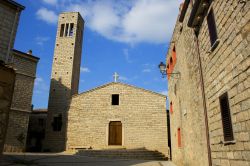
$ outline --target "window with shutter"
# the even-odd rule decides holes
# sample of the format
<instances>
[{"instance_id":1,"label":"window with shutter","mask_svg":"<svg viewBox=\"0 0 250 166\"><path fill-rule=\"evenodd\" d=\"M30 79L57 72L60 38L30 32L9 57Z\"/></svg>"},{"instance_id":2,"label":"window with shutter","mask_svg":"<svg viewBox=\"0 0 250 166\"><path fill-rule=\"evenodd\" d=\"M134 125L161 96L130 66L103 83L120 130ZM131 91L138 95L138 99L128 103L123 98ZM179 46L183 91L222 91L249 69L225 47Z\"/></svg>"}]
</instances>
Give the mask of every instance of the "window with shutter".
<instances>
[{"instance_id":1,"label":"window with shutter","mask_svg":"<svg viewBox=\"0 0 250 166\"><path fill-rule=\"evenodd\" d=\"M208 16L207 17L207 21L208 27L210 38L211 46L213 47L216 42L218 38L216 27L216 24L214 16L213 10L212 8L209 12Z\"/></svg>"},{"instance_id":2,"label":"window with shutter","mask_svg":"<svg viewBox=\"0 0 250 166\"><path fill-rule=\"evenodd\" d=\"M232 124L231 117L230 109L229 104L228 96L227 92L225 93L224 94L220 96L219 101L220 99L220 105L222 120L223 130L224 136L224 140L225 142L229 141L233 141L234 140Z\"/></svg>"},{"instance_id":3,"label":"window with shutter","mask_svg":"<svg viewBox=\"0 0 250 166\"><path fill-rule=\"evenodd\" d=\"M171 101L170 103L170 112L172 115L173 111L173 105Z\"/></svg>"},{"instance_id":4,"label":"window with shutter","mask_svg":"<svg viewBox=\"0 0 250 166\"><path fill-rule=\"evenodd\" d=\"M179 127L177 132L178 136L178 147L181 147L181 131Z\"/></svg>"}]
</instances>

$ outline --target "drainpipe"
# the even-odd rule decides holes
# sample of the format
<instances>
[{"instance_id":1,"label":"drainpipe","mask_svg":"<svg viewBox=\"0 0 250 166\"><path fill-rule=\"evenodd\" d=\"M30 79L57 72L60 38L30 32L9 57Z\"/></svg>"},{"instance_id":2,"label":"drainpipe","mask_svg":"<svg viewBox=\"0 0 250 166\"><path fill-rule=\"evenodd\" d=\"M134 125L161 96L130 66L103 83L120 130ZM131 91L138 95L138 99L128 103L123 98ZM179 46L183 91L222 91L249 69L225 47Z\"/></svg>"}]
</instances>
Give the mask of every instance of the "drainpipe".
<instances>
[{"instance_id":1,"label":"drainpipe","mask_svg":"<svg viewBox=\"0 0 250 166\"><path fill-rule=\"evenodd\" d=\"M10 39L8 45L7 55L5 61L6 64L8 64L10 54L12 41L13 41L15 28L16 27L15 24L16 26L18 16L20 12L20 8L18 8L15 15L14 21L11 32ZM14 62L13 61L13 57L11 61L10 63Z\"/></svg>"},{"instance_id":2,"label":"drainpipe","mask_svg":"<svg viewBox=\"0 0 250 166\"><path fill-rule=\"evenodd\" d=\"M200 72L201 87L202 93L203 106L204 110L205 122L206 138L207 143L208 157L208 162L209 166L212 166L212 164L211 152L210 143L209 131L208 120L207 109L206 102L205 91L204 84L203 73L201 59L199 45L198 37L195 32L196 31L194 31L197 48L198 56L198 63L200 64L198 64Z\"/></svg>"}]
</instances>

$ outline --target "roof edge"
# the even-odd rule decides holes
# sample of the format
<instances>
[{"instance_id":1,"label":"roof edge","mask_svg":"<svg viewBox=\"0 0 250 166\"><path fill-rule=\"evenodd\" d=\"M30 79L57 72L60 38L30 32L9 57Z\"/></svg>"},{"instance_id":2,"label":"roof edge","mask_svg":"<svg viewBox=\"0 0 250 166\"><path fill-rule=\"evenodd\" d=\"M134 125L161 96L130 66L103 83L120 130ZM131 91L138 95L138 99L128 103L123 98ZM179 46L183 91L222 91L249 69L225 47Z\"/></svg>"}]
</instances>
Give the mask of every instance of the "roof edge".
<instances>
[{"instance_id":1,"label":"roof edge","mask_svg":"<svg viewBox=\"0 0 250 166\"><path fill-rule=\"evenodd\" d=\"M12 5L21 9L22 10L26 9L24 8L26 7L22 5L13 0L6 0L4 1Z\"/></svg>"},{"instance_id":2,"label":"roof edge","mask_svg":"<svg viewBox=\"0 0 250 166\"><path fill-rule=\"evenodd\" d=\"M12 49L13 52L19 54L21 54L28 57L29 58L36 59L37 61L41 59L40 58L31 54L27 54L27 53L14 49Z\"/></svg>"},{"instance_id":3,"label":"roof edge","mask_svg":"<svg viewBox=\"0 0 250 166\"><path fill-rule=\"evenodd\" d=\"M96 90L99 89L103 88L112 84L120 84L126 86L127 86L138 89L148 92L153 94L158 95L162 97L167 98L167 96L153 91L138 87L137 87L133 85L128 84L119 82L110 82L108 83L107 83L103 85L101 85L86 91L78 94L73 95L72 98L77 97L77 96L85 94Z\"/></svg>"}]
</instances>

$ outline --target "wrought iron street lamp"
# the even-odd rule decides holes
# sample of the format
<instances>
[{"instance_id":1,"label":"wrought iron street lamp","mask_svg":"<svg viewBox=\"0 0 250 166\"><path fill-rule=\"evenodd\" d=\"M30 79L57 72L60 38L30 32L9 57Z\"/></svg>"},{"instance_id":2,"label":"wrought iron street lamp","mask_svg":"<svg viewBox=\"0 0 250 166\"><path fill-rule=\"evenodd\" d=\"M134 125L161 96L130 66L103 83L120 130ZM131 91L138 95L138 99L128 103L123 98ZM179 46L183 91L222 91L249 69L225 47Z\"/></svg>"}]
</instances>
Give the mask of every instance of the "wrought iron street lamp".
<instances>
[{"instance_id":1,"label":"wrought iron street lamp","mask_svg":"<svg viewBox=\"0 0 250 166\"><path fill-rule=\"evenodd\" d=\"M180 72L172 73L174 72L168 73L167 73L166 68L166 64L165 64L162 62L160 62L160 64L158 66L162 75L162 77L163 79L165 75L166 76L168 74L171 76L174 74L176 75L180 75Z\"/></svg>"},{"instance_id":2,"label":"wrought iron street lamp","mask_svg":"<svg viewBox=\"0 0 250 166\"><path fill-rule=\"evenodd\" d=\"M158 66L162 75L162 77L163 79L166 74L167 74L166 69L166 65L162 62L160 62L160 64Z\"/></svg>"}]
</instances>

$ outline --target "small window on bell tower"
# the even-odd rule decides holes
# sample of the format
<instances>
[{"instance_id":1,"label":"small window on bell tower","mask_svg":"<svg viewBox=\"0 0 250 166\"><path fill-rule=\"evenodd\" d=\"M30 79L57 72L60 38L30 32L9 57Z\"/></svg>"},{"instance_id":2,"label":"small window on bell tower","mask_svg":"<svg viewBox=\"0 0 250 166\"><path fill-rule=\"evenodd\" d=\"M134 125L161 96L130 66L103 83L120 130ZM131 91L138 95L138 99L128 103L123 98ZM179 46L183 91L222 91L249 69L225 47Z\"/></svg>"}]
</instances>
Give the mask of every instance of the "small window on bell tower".
<instances>
[{"instance_id":1,"label":"small window on bell tower","mask_svg":"<svg viewBox=\"0 0 250 166\"><path fill-rule=\"evenodd\" d=\"M71 22L70 27L69 36L73 36L74 28L74 24L72 23Z\"/></svg>"},{"instance_id":2,"label":"small window on bell tower","mask_svg":"<svg viewBox=\"0 0 250 166\"><path fill-rule=\"evenodd\" d=\"M60 37L63 37L64 32L65 24L61 24L60 33Z\"/></svg>"},{"instance_id":3,"label":"small window on bell tower","mask_svg":"<svg viewBox=\"0 0 250 166\"><path fill-rule=\"evenodd\" d=\"M66 38L69 34L69 24L67 22L65 32L65 36Z\"/></svg>"}]
</instances>

